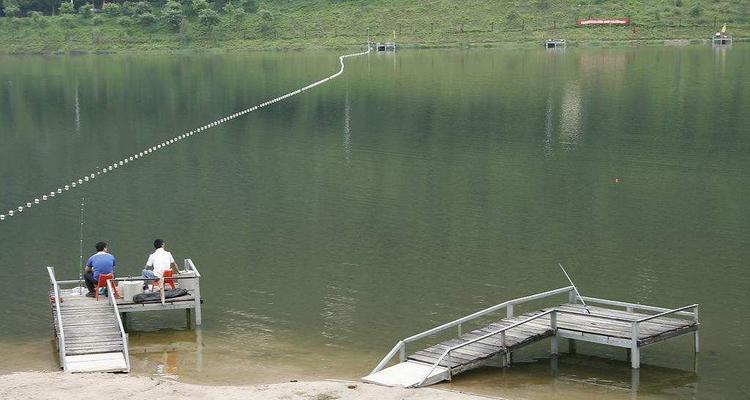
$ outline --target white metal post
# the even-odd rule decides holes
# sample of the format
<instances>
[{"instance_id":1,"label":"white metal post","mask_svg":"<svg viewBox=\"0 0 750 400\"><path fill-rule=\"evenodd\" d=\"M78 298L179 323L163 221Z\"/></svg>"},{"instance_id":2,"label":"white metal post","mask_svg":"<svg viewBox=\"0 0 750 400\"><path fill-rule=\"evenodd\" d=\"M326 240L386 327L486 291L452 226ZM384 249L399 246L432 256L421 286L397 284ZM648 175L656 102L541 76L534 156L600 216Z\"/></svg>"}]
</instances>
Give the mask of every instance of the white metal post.
<instances>
[{"instance_id":1,"label":"white metal post","mask_svg":"<svg viewBox=\"0 0 750 400\"><path fill-rule=\"evenodd\" d=\"M640 356L638 344L639 330L639 326L637 321L634 321L632 327L631 348L631 352L630 356L631 360L631 366L634 370L640 368Z\"/></svg>"},{"instance_id":2,"label":"white metal post","mask_svg":"<svg viewBox=\"0 0 750 400\"><path fill-rule=\"evenodd\" d=\"M694 309L694 321L696 325L696 329L694 332L694 349L695 353L699 353L700 349L699 336L699 318L698 307L697 305Z\"/></svg>"},{"instance_id":3,"label":"white metal post","mask_svg":"<svg viewBox=\"0 0 750 400\"><path fill-rule=\"evenodd\" d=\"M400 362L404 362L406 359L405 352L405 348L406 344L402 342L402 343L399 350L399 358Z\"/></svg>"},{"instance_id":4,"label":"white metal post","mask_svg":"<svg viewBox=\"0 0 750 400\"><path fill-rule=\"evenodd\" d=\"M553 331L553 335L551 339L551 355L558 355L558 347L557 324L557 315L556 311L552 311L550 315L550 324Z\"/></svg>"},{"instance_id":5,"label":"white metal post","mask_svg":"<svg viewBox=\"0 0 750 400\"><path fill-rule=\"evenodd\" d=\"M508 304L506 308L507 310L507 318L512 318L514 315L514 309L513 304Z\"/></svg>"}]
</instances>

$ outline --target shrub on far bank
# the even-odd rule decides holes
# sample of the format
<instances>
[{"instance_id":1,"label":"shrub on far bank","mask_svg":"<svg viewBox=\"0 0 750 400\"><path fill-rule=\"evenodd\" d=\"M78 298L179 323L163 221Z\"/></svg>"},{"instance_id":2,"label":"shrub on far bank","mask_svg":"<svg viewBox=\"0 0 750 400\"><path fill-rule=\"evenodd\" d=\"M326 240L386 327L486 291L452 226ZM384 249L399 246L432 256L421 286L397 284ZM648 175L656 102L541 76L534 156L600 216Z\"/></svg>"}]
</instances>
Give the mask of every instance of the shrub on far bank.
<instances>
[{"instance_id":1,"label":"shrub on far bank","mask_svg":"<svg viewBox=\"0 0 750 400\"><path fill-rule=\"evenodd\" d=\"M103 9L104 14L110 17L116 17L122 15L122 9L120 5L116 3L112 2L110 3L105 3Z\"/></svg>"},{"instance_id":2,"label":"shrub on far bank","mask_svg":"<svg viewBox=\"0 0 750 400\"><path fill-rule=\"evenodd\" d=\"M93 15L92 8L93 6L89 3L85 3L78 8L78 13L81 17L85 18L89 18Z\"/></svg>"},{"instance_id":3,"label":"shrub on far bank","mask_svg":"<svg viewBox=\"0 0 750 400\"><path fill-rule=\"evenodd\" d=\"M150 12L146 12L141 14L138 16L138 21L141 25L146 26L150 26L154 24L157 20L155 16L151 13Z\"/></svg>"},{"instance_id":4,"label":"shrub on far bank","mask_svg":"<svg viewBox=\"0 0 750 400\"><path fill-rule=\"evenodd\" d=\"M209 28L215 25L220 21L219 14L209 8L201 10L198 15L198 19L201 25Z\"/></svg>"},{"instance_id":5,"label":"shrub on far bank","mask_svg":"<svg viewBox=\"0 0 750 400\"><path fill-rule=\"evenodd\" d=\"M178 31L183 18L182 10L182 6L175 1L169 0L165 5L162 10L161 15L161 21L169 28L173 31Z\"/></svg>"},{"instance_id":6,"label":"shrub on far bank","mask_svg":"<svg viewBox=\"0 0 750 400\"><path fill-rule=\"evenodd\" d=\"M5 16L9 17L13 17L17 16L20 12L20 8L16 5L11 3L4 6L3 9Z\"/></svg>"},{"instance_id":7,"label":"shrub on far bank","mask_svg":"<svg viewBox=\"0 0 750 400\"><path fill-rule=\"evenodd\" d=\"M70 14L74 14L75 11L72 4L69 2L65 1L60 4L59 10L59 14L63 15Z\"/></svg>"}]
</instances>

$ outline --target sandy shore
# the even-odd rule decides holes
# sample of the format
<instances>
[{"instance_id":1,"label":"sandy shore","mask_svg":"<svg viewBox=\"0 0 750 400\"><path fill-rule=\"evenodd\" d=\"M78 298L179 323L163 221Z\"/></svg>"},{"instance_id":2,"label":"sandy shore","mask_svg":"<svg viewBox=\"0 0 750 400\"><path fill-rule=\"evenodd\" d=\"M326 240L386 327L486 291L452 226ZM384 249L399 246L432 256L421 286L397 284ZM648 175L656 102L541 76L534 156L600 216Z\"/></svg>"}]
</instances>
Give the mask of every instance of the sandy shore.
<instances>
[{"instance_id":1,"label":"sandy shore","mask_svg":"<svg viewBox=\"0 0 750 400\"><path fill-rule=\"evenodd\" d=\"M187 384L160 378L118 374L71 374L60 372L20 372L7 375L0 375L0 399L54 399L67 400L78 398L151 399L169 400L186 399L257 399L302 400L346 400L350 399L379 400L479 400L488 398L461 393L429 388L419 389L399 389L346 381L329 381L297 382L248 386L216 386Z\"/></svg>"}]
</instances>

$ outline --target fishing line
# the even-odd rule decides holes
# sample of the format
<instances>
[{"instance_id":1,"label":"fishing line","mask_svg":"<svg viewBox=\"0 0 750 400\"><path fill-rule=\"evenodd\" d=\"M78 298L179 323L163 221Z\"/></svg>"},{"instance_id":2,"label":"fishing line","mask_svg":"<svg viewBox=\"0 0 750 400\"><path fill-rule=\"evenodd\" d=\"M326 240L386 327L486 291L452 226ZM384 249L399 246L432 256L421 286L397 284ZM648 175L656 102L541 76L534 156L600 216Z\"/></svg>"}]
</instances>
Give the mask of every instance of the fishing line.
<instances>
[{"instance_id":1,"label":"fishing line","mask_svg":"<svg viewBox=\"0 0 750 400\"><path fill-rule=\"evenodd\" d=\"M0 215L0 221L4 221L9 218L18 215L34 206L63 194L95 179L100 176L114 171L118 168L138 160L166 147L198 134L203 133L212 128L259 109L273 104L304 92L338 77L344 72L345 64L343 59L369 54L372 47L368 44L367 51L339 56L340 70L334 74L296 90L218 119L200 127L181 134L160 143L151 146L142 151L135 153L104 167L98 168L83 176L48 192L46 192L30 201L13 208Z\"/></svg>"}]
</instances>

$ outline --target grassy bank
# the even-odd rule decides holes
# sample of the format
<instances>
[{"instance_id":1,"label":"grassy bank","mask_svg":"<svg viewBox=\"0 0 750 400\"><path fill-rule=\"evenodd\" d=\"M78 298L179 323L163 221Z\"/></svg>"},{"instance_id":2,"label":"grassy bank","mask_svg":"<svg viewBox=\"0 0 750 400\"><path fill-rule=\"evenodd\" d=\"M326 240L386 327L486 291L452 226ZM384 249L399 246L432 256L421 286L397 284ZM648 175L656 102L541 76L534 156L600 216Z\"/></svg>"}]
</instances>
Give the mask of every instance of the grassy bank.
<instances>
[{"instance_id":1,"label":"grassy bank","mask_svg":"<svg viewBox=\"0 0 750 400\"><path fill-rule=\"evenodd\" d=\"M546 37L560 37L582 44L629 41L645 42L669 39L707 39L724 23L728 23L731 33L738 39L750 37L750 3L725 0L665 0L647 1L579 0L486 1L470 0L458 2L451 0L287 0L260 2L256 11L235 13L230 3L209 3L208 7L215 12L215 18L203 18L189 11L192 3L184 2L177 21L167 19L162 5L148 3L136 11L89 15L84 13L50 16L0 17L0 51L6 53L110 52L135 51L168 51L218 48L228 50L261 49L291 49L325 47L353 47L365 43L368 31L374 41L395 40L399 45L430 47L455 46L491 46L506 44L537 46ZM634 25L625 27L575 27L576 18L630 17Z\"/></svg>"}]
</instances>

